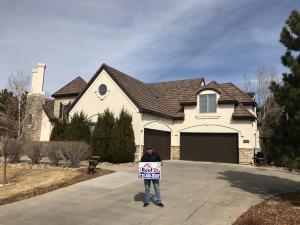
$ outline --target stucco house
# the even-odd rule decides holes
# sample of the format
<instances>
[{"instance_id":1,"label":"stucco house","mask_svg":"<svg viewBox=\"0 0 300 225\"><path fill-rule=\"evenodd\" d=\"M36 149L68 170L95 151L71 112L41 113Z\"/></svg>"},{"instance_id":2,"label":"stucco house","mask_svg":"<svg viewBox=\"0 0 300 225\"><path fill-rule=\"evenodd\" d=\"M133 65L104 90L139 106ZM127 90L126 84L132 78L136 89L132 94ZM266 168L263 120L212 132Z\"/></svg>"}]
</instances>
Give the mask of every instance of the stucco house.
<instances>
[{"instance_id":1,"label":"stucco house","mask_svg":"<svg viewBox=\"0 0 300 225\"><path fill-rule=\"evenodd\" d=\"M98 114L108 108L117 115L123 107L132 115L136 147L136 160L140 159L144 145L151 144L161 155L163 159L174 159L249 164L252 160L254 149L259 148L255 96L251 96L245 93L232 83L219 83L215 81L205 83L204 78L180 80L152 83L145 83L105 64L101 66L87 83L79 76L51 95L53 99L46 99L43 89L44 72L46 68L45 64L38 64L37 69L33 69L32 78L32 89L28 96L28 103L27 112L29 120L24 131L25 137L29 139L45 141L49 140L54 118L72 117L74 113L83 111L95 124Z\"/></svg>"}]
</instances>

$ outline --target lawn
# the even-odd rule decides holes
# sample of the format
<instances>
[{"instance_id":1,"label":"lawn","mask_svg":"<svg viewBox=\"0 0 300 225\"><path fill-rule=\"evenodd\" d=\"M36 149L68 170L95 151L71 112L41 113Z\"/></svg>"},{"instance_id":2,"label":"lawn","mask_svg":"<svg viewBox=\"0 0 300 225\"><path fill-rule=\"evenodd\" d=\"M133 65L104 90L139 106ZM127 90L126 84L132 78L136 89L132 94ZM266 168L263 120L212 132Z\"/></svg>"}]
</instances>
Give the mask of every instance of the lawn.
<instances>
[{"instance_id":1,"label":"lawn","mask_svg":"<svg viewBox=\"0 0 300 225\"><path fill-rule=\"evenodd\" d=\"M296 192L292 193L288 193L279 195L266 200L262 202L257 205L251 207L248 211L241 215L238 219L233 225L296 225L300 224L300 192Z\"/></svg>"},{"instance_id":2,"label":"lawn","mask_svg":"<svg viewBox=\"0 0 300 225\"><path fill-rule=\"evenodd\" d=\"M8 185L0 186L0 205L12 202L31 197L41 194L63 187L82 181L86 180L111 173L111 171L97 169L95 175L87 175L87 169L85 168L78 169L60 168L33 168L22 166L8 165L7 170L8 181ZM2 183L3 173L3 168L1 163L0 168L0 180Z\"/></svg>"}]
</instances>

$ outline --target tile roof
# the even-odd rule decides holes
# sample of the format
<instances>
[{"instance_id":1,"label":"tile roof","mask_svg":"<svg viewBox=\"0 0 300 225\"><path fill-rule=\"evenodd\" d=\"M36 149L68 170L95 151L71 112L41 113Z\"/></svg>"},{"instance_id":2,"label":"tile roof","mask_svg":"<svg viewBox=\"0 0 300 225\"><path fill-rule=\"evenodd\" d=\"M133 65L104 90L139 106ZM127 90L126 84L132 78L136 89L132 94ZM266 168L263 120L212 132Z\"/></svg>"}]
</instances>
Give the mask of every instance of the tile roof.
<instances>
[{"instance_id":1,"label":"tile roof","mask_svg":"<svg viewBox=\"0 0 300 225\"><path fill-rule=\"evenodd\" d=\"M45 112L49 119L49 120L53 120L55 118L54 113L54 102L55 100L46 99L45 104L44 102L43 108Z\"/></svg>"},{"instance_id":2,"label":"tile roof","mask_svg":"<svg viewBox=\"0 0 300 225\"><path fill-rule=\"evenodd\" d=\"M52 97L56 98L63 97L77 97L84 89L87 85L87 83L79 76L73 80L60 89L54 93L53 92Z\"/></svg>"},{"instance_id":3,"label":"tile roof","mask_svg":"<svg viewBox=\"0 0 300 225\"><path fill-rule=\"evenodd\" d=\"M214 81L206 85L200 85L204 82L203 78L190 79L152 83L145 83L130 76L120 71L105 64L102 65L93 76L72 104L69 111L75 106L77 102L102 71L104 69L138 108L142 112L146 112L155 114L174 119L184 119L183 105L196 105L196 97L199 92L206 89L213 89L220 93L219 103L222 104L227 103L255 105L255 101L251 99L248 95L231 83L220 84ZM242 113L242 111L239 106L235 115L237 119ZM243 107L243 109L247 111L247 109Z\"/></svg>"},{"instance_id":4,"label":"tile roof","mask_svg":"<svg viewBox=\"0 0 300 225\"><path fill-rule=\"evenodd\" d=\"M240 103L241 104L238 104L235 108L233 113L232 116L233 119L248 119L255 120L256 118L257 117L250 112Z\"/></svg>"}]
</instances>

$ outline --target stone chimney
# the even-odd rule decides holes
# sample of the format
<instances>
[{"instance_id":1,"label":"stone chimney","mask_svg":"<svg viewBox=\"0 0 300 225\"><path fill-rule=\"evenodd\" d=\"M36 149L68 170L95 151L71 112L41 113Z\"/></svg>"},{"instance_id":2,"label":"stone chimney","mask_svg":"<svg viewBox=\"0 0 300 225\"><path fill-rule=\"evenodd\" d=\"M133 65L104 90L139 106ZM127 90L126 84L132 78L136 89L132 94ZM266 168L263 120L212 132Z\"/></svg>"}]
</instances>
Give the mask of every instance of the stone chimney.
<instances>
[{"instance_id":1,"label":"stone chimney","mask_svg":"<svg viewBox=\"0 0 300 225\"><path fill-rule=\"evenodd\" d=\"M31 91L27 95L26 105L25 118L22 137L26 140L35 141L39 141L41 136L42 117L43 113L43 106L46 98L45 94L43 90L44 79L46 64L39 63L36 68L32 69L32 82Z\"/></svg>"},{"instance_id":2,"label":"stone chimney","mask_svg":"<svg viewBox=\"0 0 300 225\"><path fill-rule=\"evenodd\" d=\"M39 63L37 67L38 68L32 69L32 82L31 93L34 94L44 94L43 90L44 78L46 66L45 64Z\"/></svg>"}]
</instances>

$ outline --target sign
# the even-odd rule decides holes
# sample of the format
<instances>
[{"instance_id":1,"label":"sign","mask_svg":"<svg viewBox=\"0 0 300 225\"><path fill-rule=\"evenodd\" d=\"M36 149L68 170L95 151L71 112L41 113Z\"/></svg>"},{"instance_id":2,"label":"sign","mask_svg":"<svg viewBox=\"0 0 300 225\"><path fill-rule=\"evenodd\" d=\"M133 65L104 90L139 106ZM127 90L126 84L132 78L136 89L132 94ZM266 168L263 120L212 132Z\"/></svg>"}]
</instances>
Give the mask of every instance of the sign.
<instances>
[{"instance_id":1,"label":"sign","mask_svg":"<svg viewBox=\"0 0 300 225\"><path fill-rule=\"evenodd\" d=\"M161 177L161 163L159 162L140 162L139 165L139 179L160 179Z\"/></svg>"}]
</instances>

